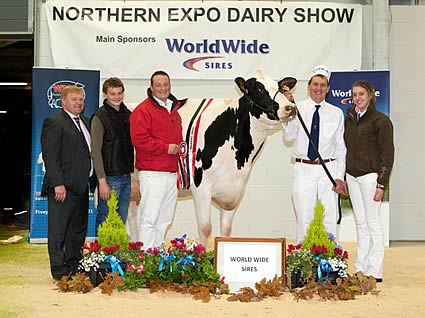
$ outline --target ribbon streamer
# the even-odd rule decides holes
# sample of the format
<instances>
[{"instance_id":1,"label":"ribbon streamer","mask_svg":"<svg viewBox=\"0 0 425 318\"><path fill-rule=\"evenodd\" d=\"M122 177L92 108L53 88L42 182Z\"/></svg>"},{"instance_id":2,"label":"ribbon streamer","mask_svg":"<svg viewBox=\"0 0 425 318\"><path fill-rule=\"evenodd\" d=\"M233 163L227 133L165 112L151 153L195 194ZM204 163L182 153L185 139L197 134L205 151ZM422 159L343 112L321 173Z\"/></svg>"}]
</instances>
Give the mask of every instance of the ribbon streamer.
<instances>
[{"instance_id":1,"label":"ribbon streamer","mask_svg":"<svg viewBox=\"0 0 425 318\"><path fill-rule=\"evenodd\" d=\"M183 269L184 271L186 265L195 266L195 262L192 255L189 255L189 256L182 258L176 263L177 267L179 267Z\"/></svg>"},{"instance_id":2,"label":"ribbon streamer","mask_svg":"<svg viewBox=\"0 0 425 318\"><path fill-rule=\"evenodd\" d=\"M319 263L317 269L318 280L321 281L323 276L323 272L326 274L326 278L330 277L329 276L330 270L330 266L328 260L323 259L319 257L316 257L316 259Z\"/></svg>"},{"instance_id":3,"label":"ribbon streamer","mask_svg":"<svg viewBox=\"0 0 425 318\"><path fill-rule=\"evenodd\" d=\"M114 256L106 256L105 259L106 262L110 264L112 272L112 273L116 273L118 271L121 277L122 276L124 279L124 273L122 268L120 264L120 260Z\"/></svg>"},{"instance_id":4,"label":"ribbon streamer","mask_svg":"<svg viewBox=\"0 0 425 318\"><path fill-rule=\"evenodd\" d=\"M169 266L169 272L171 273L173 269L172 268L172 262L176 257L173 255L160 254L161 259L158 268L159 271L162 271L164 266L164 263L167 262Z\"/></svg>"}]
</instances>

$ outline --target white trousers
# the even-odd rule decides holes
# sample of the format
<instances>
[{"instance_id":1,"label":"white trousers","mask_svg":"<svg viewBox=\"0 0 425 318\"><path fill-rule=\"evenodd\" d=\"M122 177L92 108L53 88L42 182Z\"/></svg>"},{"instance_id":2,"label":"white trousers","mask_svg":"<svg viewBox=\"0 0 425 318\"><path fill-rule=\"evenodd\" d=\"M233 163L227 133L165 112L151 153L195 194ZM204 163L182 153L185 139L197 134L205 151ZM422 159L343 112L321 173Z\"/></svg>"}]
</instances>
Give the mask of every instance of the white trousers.
<instances>
[{"instance_id":1,"label":"white trousers","mask_svg":"<svg viewBox=\"0 0 425 318\"><path fill-rule=\"evenodd\" d=\"M292 196L296 214L297 222L297 232L296 237L299 244L304 238L310 222L314 219L314 208L318 199L322 201L325 209L324 214L324 224L328 233L332 233L337 239L337 222L338 196L332 189L333 186L321 165L314 165L303 163L295 163L294 170ZM325 164L332 176L336 175L336 161L332 161Z\"/></svg>"},{"instance_id":2,"label":"white trousers","mask_svg":"<svg viewBox=\"0 0 425 318\"><path fill-rule=\"evenodd\" d=\"M165 241L165 234L168 227L172 222L176 205L177 197L177 188L176 184L177 178L177 174L168 172L144 171L139 171L138 175L140 184L141 200L139 207L139 233L138 240L142 241L145 249L160 245Z\"/></svg>"},{"instance_id":3,"label":"white trousers","mask_svg":"<svg viewBox=\"0 0 425 318\"><path fill-rule=\"evenodd\" d=\"M367 275L373 276L376 278L383 278L384 244L384 231L381 223L380 212L381 202L377 202L373 200L376 189L377 179L377 173L371 173L356 178L348 174L346 176L349 193L353 209L356 224L357 236L357 257L355 265L356 271L360 271Z\"/></svg>"}]
</instances>

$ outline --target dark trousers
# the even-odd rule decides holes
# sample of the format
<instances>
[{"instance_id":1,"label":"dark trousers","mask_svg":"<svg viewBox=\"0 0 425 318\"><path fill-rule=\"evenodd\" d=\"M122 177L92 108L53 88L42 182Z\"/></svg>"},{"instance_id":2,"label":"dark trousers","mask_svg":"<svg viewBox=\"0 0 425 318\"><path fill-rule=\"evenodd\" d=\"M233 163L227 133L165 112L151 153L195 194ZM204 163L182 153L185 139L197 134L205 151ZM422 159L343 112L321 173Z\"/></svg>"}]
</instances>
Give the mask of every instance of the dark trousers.
<instances>
[{"instance_id":1,"label":"dark trousers","mask_svg":"<svg viewBox=\"0 0 425 318\"><path fill-rule=\"evenodd\" d=\"M49 254L51 271L53 278L58 279L62 276L76 271L78 267L79 261L82 257L81 251L84 243L87 229L88 219L88 210L89 202L88 189L81 195L67 191L65 200L63 203L55 201L55 195L54 190L49 191L48 198L48 250Z\"/></svg>"}]
</instances>

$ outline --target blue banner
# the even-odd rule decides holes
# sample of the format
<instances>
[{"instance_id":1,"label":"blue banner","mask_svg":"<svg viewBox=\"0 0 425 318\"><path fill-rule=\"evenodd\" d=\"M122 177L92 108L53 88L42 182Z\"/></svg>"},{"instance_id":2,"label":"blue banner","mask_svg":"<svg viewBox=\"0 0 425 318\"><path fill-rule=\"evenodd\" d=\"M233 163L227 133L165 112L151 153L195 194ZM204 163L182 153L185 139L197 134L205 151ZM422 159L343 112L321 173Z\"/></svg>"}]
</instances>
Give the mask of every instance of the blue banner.
<instances>
[{"instance_id":1,"label":"blue banner","mask_svg":"<svg viewBox=\"0 0 425 318\"><path fill-rule=\"evenodd\" d=\"M353 71L349 72L333 72L331 75L330 86L330 90L327 96L326 101L342 109L346 116L346 110L352 106L351 96L352 97L351 87L354 82L358 80L366 80L371 83L375 90L377 110L389 116L390 110L390 75L389 71Z\"/></svg>"},{"instance_id":2,"label":"blue banner","mask_svg":"<svg viewBox=\"0 0 425 318\"><path fill-rule=\"evenodd\" d=\"M31 189L30 198L31 206L30 229L30 242L35 243L42 243L47 242L48 210L47 197L41 195L42 184L45 172L42 156L40 139L42 126L45 118L50 116L62 109L60 96L63 88L70 85L75 85L81 87L84 91L85 104L84 115L90 117L97 110L99 103L99 93L100 71L64 69L40 68L33 68L32 93L32 146L31 169ZM90 237L94 237L95 233L95 224L96 212L93 205L93 195L90 193L89 218L88 228L86 236Z\"/></svg>"}]
</instances>

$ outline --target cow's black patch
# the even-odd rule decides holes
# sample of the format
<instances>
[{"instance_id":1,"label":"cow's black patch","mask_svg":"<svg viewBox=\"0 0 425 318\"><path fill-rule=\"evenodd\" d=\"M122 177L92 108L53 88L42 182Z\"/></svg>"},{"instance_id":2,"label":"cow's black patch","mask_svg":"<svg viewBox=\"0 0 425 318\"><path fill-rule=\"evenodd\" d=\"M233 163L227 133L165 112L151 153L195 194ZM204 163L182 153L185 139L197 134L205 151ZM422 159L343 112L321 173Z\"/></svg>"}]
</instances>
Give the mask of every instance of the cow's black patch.
<instances>
[{"instance_id":1,"label":"cow's black patch","mask_svg":"<svg viewBox=\"0 0 425 318\"><path fill-rule=\"evenodd\" d=\"M214 120L206 130L204 136L205 143L204 150L198 149L196 157L196 161L202 161L202 168L205 170L211 167L213 159L217 153L219 148L224 145L225 141L230 139L230 136L235 137L237 114L237 110L229 107Z\"/></svg>"},{"instance_id":2,"label":"cow's black patch","mask_svg":"<svg viewBox=\"0 0 425 318\"><path fill-rule=\"evenodd\" d=\"M195 169L194 181L197 188L202 183L203 171L209 169L212 165L213 159L217 154L219 150L230 137L234 137L234 144L230 147L235 153L235 158L237 165L237 169L241 170L251 157L254 149L253 141L250 130L250 119L252 115L258 119L265 112L270 119L276 119L278 107L278 103L274 102L265 88L263 84L253 78L246 81L246 90L244 96L239 99L239 107L235 109L229 107L214 120L206 130L204 136L204 149L197 149L196 161L201 162L201 166ZM261 149L262 145L260 149L254 156L253 161Z\"/></svg>"},{"instance_id":3,"label":"cow's black patch","mask_svg":"<svg viewBox=\"0 0 425 318\"><path fill-rule=\"evenodd\" d=\"M238 117L237 126L235 136L235 140L234 145L236 149L236 153L235 157L237 161L237 166L240 170L248 160L254 148L252 137L250 131L250 112L249 105L244 97L239 99L239 107L237 111Z\"/></svg>"},{"instance_id":4,"label":"cow's black patch","mask_svg":"<svg viewBox=\"0 0 425 318\"><path fill-rule=\"evenodd\" d=\"M236 109L230 107L216 118L206 130L204 135L205 143L204 149L198 149L196 157L196 161L201 161L202 166L197 168L195 171L194 181L196 186L199 186L202 180L203 170L208 170L211 166L214 158L217 154L219 150L230 137L234 137L234 143L230 148L235 151L235 158L237 162L237 168L241 169L248 160L254 148L251 135L250 134L250 119L249 106L244 98L239 99L239 107Z\"/></svg>"}]
</instances>

